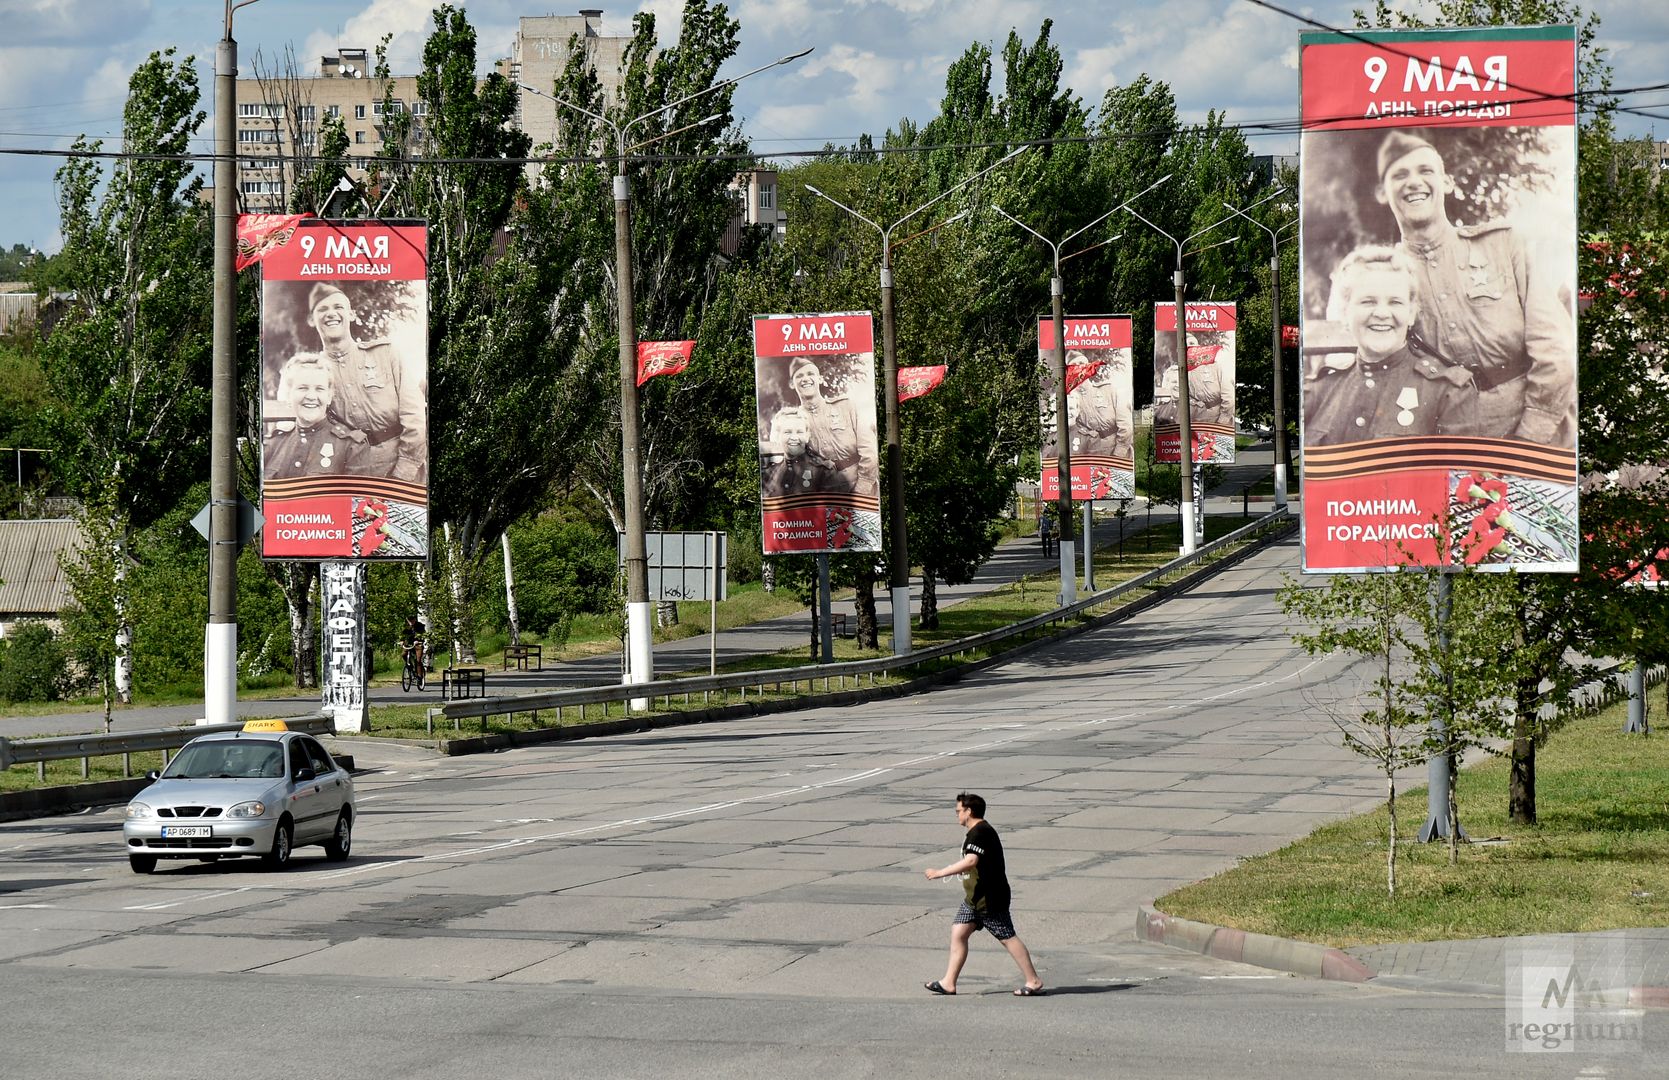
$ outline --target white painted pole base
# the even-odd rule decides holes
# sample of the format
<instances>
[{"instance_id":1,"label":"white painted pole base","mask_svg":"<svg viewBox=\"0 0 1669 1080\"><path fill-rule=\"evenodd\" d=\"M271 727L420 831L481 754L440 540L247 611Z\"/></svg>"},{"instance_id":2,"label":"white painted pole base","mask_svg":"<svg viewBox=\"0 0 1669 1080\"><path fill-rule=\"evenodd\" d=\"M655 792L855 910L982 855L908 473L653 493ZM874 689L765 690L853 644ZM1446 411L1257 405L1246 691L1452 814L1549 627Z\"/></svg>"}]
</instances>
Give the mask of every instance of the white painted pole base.
<instances>
[{"instance_id":1,"label":"white painted pole base","mask_svg":"<svg viewBox=\"0 0 1669 1080\"><path fill-rule=\"evenodd\" d=\"M237 623L207 623L205 629L205 693L204 716L198 723L206 725L234 723L237 718Z\"/></svg>"},{"instance_id":2,"label":"white painted pole base","mask_svg":"<svg viewBox=\"0 0 1669 1080\"><path fill-rule=\"evenodd\" d=\"M628 654L629 658L627 680L631 685L652 682L654 678L652 644L653 614L653 604L646 602L627 604ZM649 698L631 698L630 707L632 711L646 711L649 707Z\"/></svg>"},{"instance_id":3,"label":"white painted pole base","mask_svg":"<svg viewBox=\"0 0 1669 1080\"><path fill-rule=\"evenodd\" d=\"M893 641L893 656L907 656L912 650L910 611L910 588L906 585L890 588Z\"/></svg>"},{"instance_id":4,"label":"white painted pole base","mask_svg":"<svg viewBox=\"0 0 1669 1080\"><path fill-rule=\"evenodd\" d=\"M1182 546L1181 551L1184 555L1193 553L1197 545L1193 507L1189 506L1178 508L1182 529Z\"/></svg>"},{"instance_id":5,"label":"white painted pole base","mask_svg":"<svg viewBox=\"0 0 1669 1080\"><path fill-rule=\"evenodd\" d=\"M1061 607L1075 603L1077 597L1075 555L1076 544L1070 540L1061 540L1059 544L1060 562L1060 578L1061 582L1060 597Z\"/></svg>"},{"instance_id":6,"label":"white painted pole base","mask_svg":"<svg viewBox=\"0 0 1669 1080\"><path fill-rule=\"evenodd\" d=\"M1276 508L1284 508L1287 504L1287 471L1284 463L1277 462L1274 467L1274 503Z\"/></svg>"}]
</instances>

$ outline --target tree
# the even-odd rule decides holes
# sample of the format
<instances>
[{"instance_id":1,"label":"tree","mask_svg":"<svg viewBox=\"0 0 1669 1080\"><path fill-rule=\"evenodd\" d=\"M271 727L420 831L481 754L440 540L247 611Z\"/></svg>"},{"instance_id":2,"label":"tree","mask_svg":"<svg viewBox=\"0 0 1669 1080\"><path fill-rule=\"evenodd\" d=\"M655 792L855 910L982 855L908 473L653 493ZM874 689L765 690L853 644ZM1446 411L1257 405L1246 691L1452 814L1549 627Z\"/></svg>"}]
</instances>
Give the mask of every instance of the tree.
<instances>
[{"instance_id":1,"label":"tree","mask_svg":"<svg viewBox=\"0 0 1669 1080\"><path fill-rule=\"evenodd\" d=\"M1412 659L1410 612L1428 601L1421 581L1415 574L1389 573L1333 577L1325 588L1312 588L1288 579L1276 597L1284 613L1300 621L1305 628L1292 630L1292 639L1313 657L1342 652L1360 659L1372 673L1358 699L1359 712L1331 712L1346 748L1376 763L1385 780L1389 828L1386 867L1388 896L1396 896L1399 829L1396 801L1398 771L1424 762L1430 753L1422 733L1426 722L1405 675Z\"/></svg>"},{"instance_id":2,"label":"tree","mask_svg":"<svg viewBox=\"0 0 1669 1080\"><path fill-rule=\"evenodd\" d=\"M65 641L71 656L98 687L103 705L105 731L111 731L113 702L116 698L115 668L128 638L125 551L126 523L108 491L99 498L83 504L78 520L85 541L79 550L65 551L59 559L71 593L71 602L61 614Z\"/></svg>"},{"instance_id":3,"label":"tree","mask_svg":"<svg viewBox=\"0 0 1669 1080\"><path fill-rule=\"evenodd\" d=\"M198 109L198 84L192 57L176 62L170 50L152 54L133 74L124 111L122 148L126 153L106 179L96 157L74 156L57 172L64 250L53 262L45 283L70 294L63 317L41 339L40 356L55 398L44 416L56 468L67 485L91 504L109 507L113 522L140 529L172 507L186 487L206 470L210 356L211 228L188 154L205 114ZM118 650L117 695L128 701L124 645ZM76 151L96 151L101 144L79 139Z\"/></svg>"}]
</instances>

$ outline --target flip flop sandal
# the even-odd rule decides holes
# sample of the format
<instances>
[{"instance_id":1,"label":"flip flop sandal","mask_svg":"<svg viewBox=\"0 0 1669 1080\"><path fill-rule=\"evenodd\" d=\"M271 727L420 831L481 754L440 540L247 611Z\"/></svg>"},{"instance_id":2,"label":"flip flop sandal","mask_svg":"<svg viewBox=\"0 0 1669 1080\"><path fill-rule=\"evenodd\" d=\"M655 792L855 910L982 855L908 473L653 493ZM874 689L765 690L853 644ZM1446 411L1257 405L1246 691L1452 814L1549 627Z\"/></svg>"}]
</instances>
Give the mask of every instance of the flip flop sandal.
<instances>
[{"instance_id":1,"label":"flip flop sandal","mask_svg":"<svg viewBox=\"0 0 1669 1080\"><path fill-rule=\"evenodd\" d=\"M947 996L955 996L956 992L953 990L945 990L939 981L935 980L924 984L924 988L933 994Z\"/></svg>"},{"instance_id":2,"label":"flip flop sandal","mask_svg":"<svg viewBox=\"0 0 1669 1080\"><path fill-rule=\"evenodd\" d=\"M1014 996L1020 997L1041 996L1045 995L1045 987L1039 987L1035 988L1023 985L1023 986L1013 991Z\"/></svg>"}]
</instances>

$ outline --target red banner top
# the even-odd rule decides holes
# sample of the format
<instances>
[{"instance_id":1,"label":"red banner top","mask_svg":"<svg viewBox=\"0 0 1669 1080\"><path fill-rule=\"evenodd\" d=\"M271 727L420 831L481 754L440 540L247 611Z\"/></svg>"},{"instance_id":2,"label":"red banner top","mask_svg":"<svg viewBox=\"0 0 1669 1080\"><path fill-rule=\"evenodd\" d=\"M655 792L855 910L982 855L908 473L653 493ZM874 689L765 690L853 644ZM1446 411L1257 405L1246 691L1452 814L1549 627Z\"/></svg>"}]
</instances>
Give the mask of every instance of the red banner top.
<instances>
[{"instance_id":1,"label":"red banner top","mask_svg":"<svg viewBox=\"0 0 1669 1080\"><path fill-rule=\"evenodd\" d=\"M782 315L756 316L754 320L755 356L760 357L814 356L874 352L873 318L870 312L847 312L812 315Z\"/></svg>"},{"instance_id":2,"label":"red banner top","mask_svg":"<svg viewBox=\"0 0 1669 1080\"><path fill-rule=\"evenodd\" d=\"M671 375L680 373L689 367L695 340L676 340L672 341L640 341L637 346L637 385L641 386L650 378L660 375Z\"/></svg>"},{"instance_id":3,"label":"red banner top","mask_svg":"<svg viewBox=\"0 0 1669 1080\"><path fill-rule=\"evenodd\" d=\"M1237 324L1236 303L1188 303L1186 331L1235 331ZM1155 330L1161 333L1175 333L1176 327L1175 304L1167 302L1155 304Z\"/></svg>"},{"instance_id":4,"label":"red banner top","mask_svg":"<svg viewBox=\"0 0 1669 1080\"><path fill-rule=\"evenodd\" d=\"M1573 27L1529 27L1440 32L1421 31L1356 35L1305 34L1301 44L1302 124L1306 130L1422 126L1570 126L1575 124L1576 40Z\"/></svg>"},{"instance_id":5,"label":"red banner top","mask_svg":"<svg viewBox=\"0 0 1669 1080\"><path fill-rule=\"evenodd\" d=\"M294 234L287 242L267 253L263 261L263 276L268 280L362 281L367 280L425 280L427 276L427 224L420 222L399 222L308 219L297 222Z\"/></svg>"},{"instance_id":6,"label":"red banner top","mask_svg":"<svg viewBox=\"0 0 1669 1080\"><path fill-rule=\"evenodd\" d=\"M1069 349L1115 349L1132 347L1132 319L1128 316L1067 316L1064 320L1065 345ZM1053 318L1039 319L1039 351L1051 351L1055 345Z\"/></svg>"}]
</instances>

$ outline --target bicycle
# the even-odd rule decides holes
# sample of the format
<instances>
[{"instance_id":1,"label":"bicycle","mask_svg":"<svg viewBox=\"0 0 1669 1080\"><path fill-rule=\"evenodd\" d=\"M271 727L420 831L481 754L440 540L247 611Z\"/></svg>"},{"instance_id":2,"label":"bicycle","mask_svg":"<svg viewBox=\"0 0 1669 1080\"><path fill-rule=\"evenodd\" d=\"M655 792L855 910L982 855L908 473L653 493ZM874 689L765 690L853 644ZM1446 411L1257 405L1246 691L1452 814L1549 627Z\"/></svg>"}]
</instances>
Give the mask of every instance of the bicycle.
<instances>
[{"instance_id":1,"label":"bicycle","mask_svg":"<svg viewBox=\"0 0 1669 1080\"><path fill-rule=\"evenodd\" d=\"M401 677L401 687L403 692L409 692L414 684L420 692L425 688L425 667L422 642L418 641L410 644L402 644L403 661Z\"/></svg>"}]
</instances>

